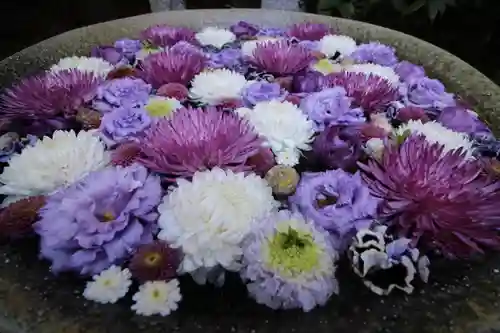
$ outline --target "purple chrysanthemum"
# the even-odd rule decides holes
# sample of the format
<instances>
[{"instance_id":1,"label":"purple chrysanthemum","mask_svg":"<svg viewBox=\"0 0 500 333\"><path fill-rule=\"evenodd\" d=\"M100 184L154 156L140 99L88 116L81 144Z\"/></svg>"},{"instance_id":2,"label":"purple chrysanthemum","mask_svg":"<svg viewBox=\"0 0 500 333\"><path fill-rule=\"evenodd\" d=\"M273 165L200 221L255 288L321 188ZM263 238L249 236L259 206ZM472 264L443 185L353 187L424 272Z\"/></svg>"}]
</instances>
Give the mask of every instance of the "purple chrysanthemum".
<instances>
[{"instance_id":1,"label":"purple chrysanthemum","mask_svg":"<svg viewBox=\"0 0 500 333\"><path fill-rule=\"evenodd\" d=\"M137 160L155 172L172 176L191 177L195 172L218 167L239 171L259 169L260 166L252 164L262 160L256 157L263 152L262 148L263 140L256 134L248 123L232 113L220 112L216 108L211 107L204 109L185 108L177 110L169 119L162 119L147 132L140 145L142 156Z\"/></svg>"},{"instance_id":2,"label":"purple chrysanthemum","mask_svg":"<svg viewBox=\"0 0 500 333\"><path fill-rule=\"evenodd\" d=\"M191 42L195 41L195 32L188 28L182 27L176 27L165 25L156 25L148 28L141 32L142 39L148 41L155 46L159 47L163 47L172 46L181 41Z\"/></svg>"},{"instance_id":3,"label":"purple chrysanthemum","mask_svg":"<svg viewBox=\"0 0 500 333\"><path fill-rule=\"evenodd\" d=\"M194 76L201 72L205 68L206 59L204 55L198 52L179 52L171 50L169 50L149 55L140 65L140 69L138 75L147 82L153 85L154 88L158 88L167 83L178 83L186 85L192 80Z\"/></svg>"},{"instance_id":4,"label":"purple chrysanthemum","mask_svg":"<svg viewBox=\"0 0 500 333\"><path fill-rule=\"evenodd\" d=\"M255 36L258 32L259 31L259 27L253 24L249 23L245 21L240 21L230 26L230 31L234 33L238 38L247 37L251 37Z\"/></svg>"},{"instance_id":5,"label":"purple chrysanthemum","mask_svg":"<svg viewBox=\"0 0 500 333\"><path fill-rule=\"evenodd\" d=\"M325 130L320 133L315 139L312 146L313 150L314 161L320 165L324 166L329 169L341 168L342 169L350 169L356 166L356 163L362 154L360 130L358 127L350 126L328 126Z\"/></svg>"},{"instance_id":6,"label":"purple chrysanthemum","mask_svg":"<svg viewBox=\"0 0 500 333\"><path fill-rule=\"evenodd\" d=\"M253 231L243 243L243 267L240 274L246 283L250 295L259 303L274 309L285 309L300 308L306 312L318 306L324 305L333 294L338 292L338 285L335 275L335 263L338 257L329 240L329 234L306 219L300 214L282 210L272 214L257 222Z\"/></svg>"},{"instance_id":7,"label":"purple chrysanthemum","mask_svg":"<svg viewBox=\"0 0 500 333\"><path fill-rule=\"evenodd\" d=\"M386 80L381 77L374 75L367 75L363 73L345 72L326 75L322 81L322 82L325 87L329 87L342 86L346 91L348 96L354 99L354 104L360 107L362 107L365 113L374 113L384 111L390 103L398 99L398 91Z\"/></svg>"},{"instance_id":8,"label":"purple chrysanthemum","mask_svg":"<svg viewBox=\"0 0 500 333\"><path fill-rule=\"evenodd\" d=\"M363 183L359 172L353 175L342 170L339 169L316 173L303 173L298 186L294 195L289 198L289 202L293 210L300 211L306 218L311 219L314 223L330 232L333 242L337 249L344 249L348 241L357 230L370 227L376 214L380 200L370 195L369 189Z\"/></svg>"},{"instance_id":9,"label":"purple chrysanthemum","mask_svg":"<svg viewBox=\"0 0 500 333\"><path fill-rule=\"evenodd\" d=\"M294 44L284 40L278 40L280 41L260 43L259 42L253 52L253 56L248 60L258 68L268 73L280 76L293 75L303 70L309 66L314 57L310 50L297 44Z\"/></svg>"},{"instance_id":10,"label":"purple chrysanthemum","mask_svg":"<svg viewBox=\"0 0 500 333\"><path fill-rule=\"evenodd\" d=\"M87 73L76 70L64 70L56 73L47 73L27 78L23 80L12 88L6 90L0 100L0 116L6 120L11 121L17 120L43 123L47 128L56 129L63 127L64 118L70 118L75 116L78 109L88 102L92 100L96 93L97 88L102 82L102 78L97 77L92 73Z\"/></svg>"},{"instance_id":11,"label":"purple chrysanthemum","mask_svg":"<svg viewBox=\"0 0 500 333\"><path fill-rule=\"evenodd\" d=\"M483 247L500 248L500 237L497 231L500 227L500 182L494 182L482 173L481 165L477 160L465 160L466 153L460 149L444 153L444 146L428 143L423 136L410 136L400 146L394 145L386 147L380 163L373 160L368 161L367 165L359 164L365 173L363 178L369 186L373 195L384 199L380 211L402 235L411 238L430 248L436 249L450 257L467 257L476 253L483 253Z\"/></svg>"},{"instance_id":12,"label":"purple chrysanthemum","mask_svg":"<svg viewBox=\"0 0 500 333\"><path fill-rule=\"evenodd\" d=\"M318 41L326 35L331 34L331 28L324 24L318 23L313 23L303 22L305 23L294 24L288 29L287 34L290 37L300 39L298 40Z\"/></svg>"},{"instance_id":13,"label":"purple chrysanthemum","mask_svg":"<svg viewBox=\"0 0 500 333\"><path fill-rule=\"evenodd\" d=\"M372 63L384 66L393 66L397 64L398 60L396 56L394 48L377 42L371 42L373 43L362 44L356 49L350 57L351 58L358 63Z\"/></svg>"},{"instance_id":14,"label":"purple chrysanthemum","mask_svg":"<svg viewBox=\"0 0 500 333\"><path fill-rule=\"evenodd\" d=\"M148 174L147 169L136 164L126 168L111 167L92 173L82 181L47 198L47 203L40 212L41 219L33 226L41 239L41 256L52 262L52 271L56 273L63 271L76 271L83 275L97 274L114 264L123 261L139 246L153 241L157 217L156 208L163 196L159 178Z\"/></svg>"}]
</instances>

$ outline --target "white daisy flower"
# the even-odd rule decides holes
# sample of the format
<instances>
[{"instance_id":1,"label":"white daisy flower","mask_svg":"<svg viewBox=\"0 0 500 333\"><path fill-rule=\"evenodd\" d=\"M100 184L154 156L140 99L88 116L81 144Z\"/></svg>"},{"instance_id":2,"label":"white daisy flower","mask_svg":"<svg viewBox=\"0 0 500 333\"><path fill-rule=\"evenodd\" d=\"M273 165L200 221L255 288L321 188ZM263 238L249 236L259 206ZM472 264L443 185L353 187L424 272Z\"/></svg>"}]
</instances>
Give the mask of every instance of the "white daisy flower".
<instances>
[{"instance_id":1,"label":"white daisy flower","mask_svg":"<svg viewBox=\"0 0 500 333\"><path fill-rule=\"evenodd\" d=\"M151 96L148 101L144 108L146 110L150 117L157 118L167 117L171 116L174 112L183 107L180 101L174 98L171 98L159 96Z\"/></svg>"},{"instance_id":2,"label":"white daisy flower","mask_svg":"<svg viewBox=\"0 0 500 333\"><path fill-rule=\"evenodd\" d=\"M75 56L63 58L56 64L51 67L49 71L56 72L71 69L76 69L84 72L88 72L93 73L97 76L101 76L105 77L108 73L114 69L113 65L107 61L103 59L94 57L82 57Z\"/></svg>"},{"instance_id":3,"label":"white daisy flower","mask_svg":"<svg viewBox=\"0 0 500 333\"><path fill-rule=\"evenodd\" d=\"M0 177L0 194L21 198L37 195L46 195L80 180L89 173L107 166L110 160L110 153L106 151L104 143L95 135L95 131L80 131L77 136L74 131L66 131L58 130L53 133L52 138L46 137L38 141L32 146L25 147L20 154L13 155Z\"/></svg>"},{"instance_id":4,"label":"white daisy flower","mask_svg":"<svg viewBox=\"0 0 500 333\"><path fill-rule=\"evenodd\" d=\"M357 46L356 41L352 38L348 36L340 35L326 35L320 40L319 45L319 51L324 54L328 57L332 57L339 53L341 58L349 56L356 50Z\"/></svg>"},{"instance_id":5,"label":"white daisy flower","mask_svg":"<svg viewBox=\"0 0 500 333\"><path fill-rule=\"evenodd\" d=\"M399 85L400 78L391 67L388 67L375 64L353 64L355 65L346 66L344 69L349 72L362 73L369 75L370 74L376 75L385 79L393 85L395 86Z\"/></svg>"},{"instance_id":6,"label":"white daisy flower","mask_svg":"<svg viewBox=\"0 0 500 333\"><path fill-rule=\"evenodd\" d=\"M243 90L248 83L243 75L227 69L214 69L216 70L207 71L200 73L194 77L191 83L190 96L194 99L198 100L203 103L211 105L216 105L226 100L235 99L239 99Z\"/></svg>"},{"instance_id":7,"label":"white daisy flower","mask_svg":"<svg viewBox=\"0 0 500 333\"><path fill-rule=\"evenodd\" d=\"M86 299L105 304L106 303L116 303L118 300L126 295L132 282L131 278L131 274L129 270L113 265L109 268L101 272L100 274L93 276L93 281L87 282L83 295Z\"/></svg>"},{"instance_id":8,"label":"white daisy flower","mask_svg":"<svg viewBox=\"0 0 500 333\"><path fill-rule=\"evenodd\" d=\"M145 283L139 287L139 291L133 296L134 303L131 308L139 315L147 316L156 315L167 316L172 312L178 309L178 303L181 301L182 297L179 286L179 281L175 279L168 282L164 281L150 281Z\"/></svg>"},{"instance_id":9,"label":"white daisy flower","mask_svg":"<svg viewBox=\"0 0 500 333\"><path fill-rule=\"evenodd\" d=\"M230 30L213 27L206 27L195 35L196 40L203 46L213 46L217 48L221 48L226 44L234 42L236 39L236 37Z\"/></svg>"},{"instance_id":10,"label":"white daisy flower","mask_svg":"<svg viewBox=\"0 0 500 333\"><path fill-rule=\"evenodd\" d=\"M438 143L444 146L443 154L462 148L466 154L466 159L474 159L473 152L473 143L466 134L460 132L456 132L443 126L443 125L438 122L434 121L424 123L420 120L410 120L410 121L400 126L395 130L395 134L399 136L405 135L405 132L409 131L413 134L420 134L425 136L426 141L432 144Z\"/></svg>"},{"instance_id":11,"label":"white daisy flower","mask_svg":"<svg viewBox=\"0 0 500 333\"><path fill-rule=\"evenodd\" d=\"M248 119L258 133L267 139L267 143L277 157L281 152L291 150L310 150L310 145L314 131L314 126L312 121L295 105L286 101L271 100L258 103L253 110L245 108L240 108L235 111L241 116Z\"/></svg>"},{"instance_id":12,"label":"white daisy flower","mask_svg":"<svg viewBox=\"0 0 500 333\"><path fill-rule=\"evenodd\" d=\"M192 180L179 179L176 186L164 198L158 209L160 215L158 223L161 229L158 238L168 242L173 248L181 248L184 255L180 268L182 272L194 272L200 268L210 269L221 266L229 270L235 270L239 268L236 264L242 253L240 243L250 230L252 221L267 214L278 206L278 202L274 200L271 189L266 181L253 173L247 175L217 168L195 173Z\"/></svg>"}]
</instances>

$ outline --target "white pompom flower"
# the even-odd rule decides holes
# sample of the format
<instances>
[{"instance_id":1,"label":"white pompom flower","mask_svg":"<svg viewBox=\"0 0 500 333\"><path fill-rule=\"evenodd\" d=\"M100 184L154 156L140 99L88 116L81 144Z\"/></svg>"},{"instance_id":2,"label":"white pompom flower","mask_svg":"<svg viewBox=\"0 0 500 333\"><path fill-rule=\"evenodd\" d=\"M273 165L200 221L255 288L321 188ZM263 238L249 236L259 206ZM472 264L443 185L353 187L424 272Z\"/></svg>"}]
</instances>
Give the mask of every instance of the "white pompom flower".
<instances>
[{"instance_id":1,"label":"white pompom flower","mask_svg":"<svg viewBox=\"0 0 500 333\"><path fill-rule=\"evenodd\" d=\"M101 272L100 274L93 276L93 281L88 282L82 295L87 299L103 304L110 303L115 303L120 299L126 295L132 283L131 276L131 272L127 269L123 269L120 267L114 265L109 268Z\"/></svg>"},{"instance_id":2,"label":"white pompom flower","mask_svg":"<svg viewBox=\"0 0 500 333\"><path fill-rule=\"evenodd\" d=\"M239 269L237 262L242 255L241 242L250 231L253 220L266 215L278 207L278 202L273 198L272 190L265 180L254 174L236 173L218 168L206 171L196 172L191 181L183 179L177 179L177 185L164 198L162 204L158 207L160 232L158 238L167 242L174 248L180 248L185 255L180 266L180 271L184 273L193 273L198 269L210 270L221 266L229 270L235 270Z\"/></svg>"},{"instance_id":3,"label":"white pompom flower","mask_svg":"<svg viewBox=\"0 0 500 333\"><path fill-rule=\"evenodd\" d=\"M196 40L203 46L213 46L217 48L221 48L225 45L233 42L236 40L236 36L230 30L213 27L206 27L195 35Z\"/></svg>"},{"instance_id":4,"label":"white pompom flower","mask_svg":"<svg viewBox=\"0 0 500 333\"><path fill-rule=\"evenodd\" d=\"M38 141L32 146L27 147L19 154L14 155L10 160L8 165L0 176L0 194L15 197L6 199L8 200L38 195L47 195L61 188L66 187L80 180L89 173L107 166L110 161L110 153L106 151L104 143L99 139L94 130L90 131L81 131L77 134L73 131L56 130L51 137L45 137Z\"/></svg>"},{"instance_id":5,"label":"white pompom flower","mask_svg":"<svg viewBox=\"0 0 500 333\"><path fill-rule=\"evenodd\" d=\"M439 143L444 147L442 153L445 154L448 152L462 149L466 154L466 159L474 159L473 152L474 152L473 143L465 133L456 132L443 126L441 123L434 121L424 123L420 120L410 120L410 121L400 126L394 131L397 136L404 136L408 133L423 135L426 141L432 144Z\"/></svg>"},{"instance_id":6,"label":"white pompom flower","mask_svg":"<svg viewBox=\"0 0 500 333\"><path fill-rule=\"evenodd\" d=\"M294 161L298 162L300 150L311 150L310 143L312 142L315 131L313 122L295 105L286 101L271 100L258 103L255 105L254 109L240 108L235 111L241 116L247 119L254 127L257 133L266 138L267 143L274 153L280 159L289 161L287 164L290 165L290 161ZM290 156L290 152L295 152L296 156Z\"/></svg>"},{"instance_id":7,"label":"white pompom flower","mask_svg":"<svg viewBox=\"0 0 500 333\"><path fill-rule=\"evenodd\" d=\"M191 83L190 97L205 104L212 105L216 105L228 100L241 98L242 91L247 86L248 82L243 75L227 69L214 69L216 70L207 71L200 73L194 77Z\"/></svg>"},{"instance_id":8,"label":"white pompom flower","mask_svg":"<svg viewBox=\"0 0 500 333\"><path fill-rule=\"evenodd\" d=\"M72 69L76 69L83 72L87 72L92 73L96 76L100 76L104 77L115 68L113 65L107 61L103 59L95 57L83 57L73 56L71 57L62 58L57 64L53 65L50 69L51 72L58 72L64 70Z\"/></svg>"},{"instance_id":9,"label":"white pompom flower","mask_svg":"<svg viewBox=\"0 0 500 333\"><path fill-rule=\"evenodd\" d=\"M148 316L157 315L166 316L178 309L178 304L182 298L178 280L175 279L170 281L149 281L140 286L138 292L133 297L134 303L131 308L139 315Z\"/></svg>"},{"instance_id":10,"label":"white pompom flower","mask_svg":"<svg viewBox=\"0 0 500 333\"><path fill-rule=\"evenodd\" d=\"M369 75L371 74L376 75L386 80L390 83L395 86L399 85L400 78L392 68L375 64L356 64L354 65L346 66L344 69L349 72L362 73Z\"/></svg>"},{"instance_id":11,"label":"white pompom flower","mask_svg":"<svg viewBox=\"0 0 500 333\"><path fill-rule=\"evenodd\" d=\"M348 36L340 35L325 35L319 42L319 51L325 55L329 58L339 54L341 58L347 57L351 55L355 51L357 47L356 41L352 38Z\"/></svg>"}]
</instances>

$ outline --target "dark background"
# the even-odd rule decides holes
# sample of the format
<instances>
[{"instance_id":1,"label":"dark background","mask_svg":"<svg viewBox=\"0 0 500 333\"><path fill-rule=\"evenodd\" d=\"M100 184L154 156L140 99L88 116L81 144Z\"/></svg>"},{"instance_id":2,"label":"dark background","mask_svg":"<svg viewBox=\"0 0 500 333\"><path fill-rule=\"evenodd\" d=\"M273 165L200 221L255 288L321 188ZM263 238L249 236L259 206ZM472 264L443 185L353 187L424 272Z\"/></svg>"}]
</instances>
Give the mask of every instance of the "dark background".
<instances>
[{"instance_id":1,"label":"dark background","mask_svg":"<svg viewBox=\"0 0 500 333\"><path fill-rule=\"evenodd\" d=\"M500 84L500 0L483 0L482 6L474 6L472 1L453 8L448 8L445 13L434 21L429 20L424 10L405 16L395 11L385 0L365 13L357 15L353 18L396 29L426 40L447 50L465 60ZM0 58L3 58L32 44L62 32L87 25L119 18L147 13L150 11L148 0L45 0L31 4L25 1L1 0L0 5L0 41ZM260 7L260 0L187 0L187 8ZM307 10L314 13L316 5L315 0L306 0ZM339 13L332 12L332 16Z\"/></svg>"}]
</instances>

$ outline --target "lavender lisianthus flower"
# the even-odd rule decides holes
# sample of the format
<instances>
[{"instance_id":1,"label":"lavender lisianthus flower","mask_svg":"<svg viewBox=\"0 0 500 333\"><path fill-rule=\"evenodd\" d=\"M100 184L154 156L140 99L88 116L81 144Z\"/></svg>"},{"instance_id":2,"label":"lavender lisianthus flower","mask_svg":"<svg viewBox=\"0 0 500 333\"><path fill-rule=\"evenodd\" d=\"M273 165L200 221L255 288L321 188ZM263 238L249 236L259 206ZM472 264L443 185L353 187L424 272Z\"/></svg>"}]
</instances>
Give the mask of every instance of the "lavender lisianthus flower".
<instances>
[{"instance_id":1,"label":"lavender lisianthus flower","mask_svg":"<svg viewBox=\"0 0 500 333\"><path fill-rule=\"evenodd\" d=\"M358 63L372 63L384 66L394 66L398 61L395 52L395 48L376 42L371 42L373 43L362 44L358 46L356 50L352 53L351 58Z\"/></svg>"},{"instance_id":2,"label":"lavender lisianthus flower","mask_svg":"<svg viewBox=\"0 0 500 333\"><path fill-rule=\"evenodd\" d=\"M256 36L269 37L282 37L286 36L286 32L284 29L280 28L272 27L268 27L270 28L262 28L257 32Z\"/></svg>"},{"instance_id":3,"label":"lavender lisianthus flower","mask_svg":"<svg viewBox=\"0 0 500 333\"><path fill-rule=\"evenodd\" d=\"M413 64L407 61L400 61L394 68L395 71L402 81L407 82L425 77L425 71L423 67Z\"/></svg>"},{"instance_id":4,"label":"lavender lisianthus flower","mask_svg":"<svg viewBox=\"0 0 500 333\"><path fill-rule=\"evenodd\" d=\"M114 47L118 50L126 57L130 59L130 58L134 58L136 53L140 51L142 48L142 44L140 40L130 39L125 39L127 38L118 40L114 43Z\"/></svg>"},{"instance_id":5,"label":"lavender lisianthus flower","mask_svg":"<svg viewBox=\"0 0 500 333\"><path fill-rule=\"evenodd\" d=\"M142 106L148 101L150 93L152 89L151 85L146 83L140 79L127 77L119 79L113 80L107 82L98 88L97 95L93 103L93 107L97 110L103 113L109 112L116 108L127 105L128 106Z\"/></svg>"},{"instance_id":6,"label":"lavender lisianthus flower","mask_svg":"<svg viewBox=\"0 0 500 333\"><path fill-rule=\"evenodd\" d=\"M208 66L212 68L225 68L240 72L240 71L244 72L243 67L242 55L240 49L230 48L226 48L215 52L209 52L209 57Z\"/></svg>"},{"instance_id":7,"label":"lavender lisianthus flower","mask_svg":"<svg viewBox=\"0 0 500 333\"><path fill-rule=\"evenodd\" d=\"M315 139L312 146L313 150L314 162L329 169L334 169L338 168L345 169L349 169L355 167L358 160L362 156L361 137L360 128L356 126L328 126L325 130L320 133Z\"/></svg>"},{"instance_id":8,"label":"lavender lisianthus flower","mask_svg":"<svg viewBox=\"0 0 500 333\"><path fill-rule=\"evenodd\" d=\"M245 21L240 21L230 26L230 31L234 33L238 38L245 37L251 37L255 36L258 32L259 31L259 27L253 24L249 23Z\"/></svg>"},{"instance_id":9,"label":"lavender lisianthus flower","mask_svg":"<svg viewBox=\"0 0 500 333\"><path fill-rule=\"evenodd\" d=\"M118 144L136 140L141 137L146 129L150 127L152 120L144 108L139 108L128 106L124 106L105 114L102 118L99 130L101 139L105 142L107 146L112 147Z\"/></svg>"},{"instance_id":10,"label":"lavender lisianthus flower","mask_svg":"<svg viewBox=\"0 0 500 333\"><path fill-rule=\"evenodd\" d=\"M147 169L139 165L135 164L129 167L110 167L90 174L83 180L47 198L47 202L40 212L41 219L34 225L34 230L40 237L40 255L51 261L51 268L54 273L65 271L75 271L82 275L90 275L97 274L114 264L120 263L126 259L141 245L151 243L156 229L156 220L158 216L155 209L161 200L162 190L159 178L148 173Z\"/></svg>"},{"instance_id":11,"label":"lavender lisianthus flower","mask_svg":"<svg viewBox=\"0 0 500 333\"><path fill-rule=\"evenodd\" d=\"M128 63L128 61L121 52L114 47L112 46L97 46L92 49L91 54L92 57L101 58L105 60L114 65L118 65L122 64L124 65Z\"/></svg>"},{"instance_id":12,"label":"lavender lisianthus flower","mask_svg":"<svg viewBox=\"0 0 500 333\"><path fill-rule=\"evenodd\" d=\"M338 283L335 277L335 263L338 257L329 240L329 236L326 231L310 222L300 214L284 210L272 214L257 222L253 230L243 243L243 267L240 273L247 286L250 295L259 303L274 309L286 309L299 308L306 312L318 306L324 305L333 294L338 293Z\"/></svg>"},{"instance_id":13,"label":"lavender lisianthus flower","mask_svg":"<svg viewBox=\"0 0 500 333\"><path fill-rule=\"evenodd\" d=\"M363 183L359 172L353 175L342 170L338 169L317 173L303 173L295 194L288 199L293 210L299 211L307 218L330 232L333 242L338 249L344 249L347 241L356 231L369 227L372 223L378 207L380 200L370 195L370 191Z\"/></svg>"},{"instance_id":14,"label":"lavender lisianthus flower","mask_svg":"<svg viewBox=\"0 0 500 333\"><path fill-rule=\"evenodd\" d=\"M282 90L280 85L276 83L271 83L264 81L257 81L247 86L243 92L242 97L244 102L247 106L251 106L255 105L260 102L264 101L268 101L273 99L284 100L287 94Z\"/></svg>"},{"instance_id":15,"label":"lavender lisianthus flower","mask_svg":"<svg viewBox=\"0 0 500 333\"><path fill-rule=\"evenodd\" d=\"M346 90L341 87L335 87L322 90L322 91L310 94L301 101L300 107L316 125L317 130L321 131L328 125L347 125L364 123L366 120L362 109L358 108L352 108L351 105L353 99L347 96Z\"/></svg>"},{"instance_id":16,"label":"lavender lisianthus flower","mask_svg":"<svg viewBox=\"0 0 500 333\"><path fill-rule=\"evenodd\" d=\"M293 77L292 88L294 92L299 93L309 93L316 92L322 89L322 79L323 75L319 72L315 71L307 71L307 72L296 75Z\"/></svg>"},{"instance_id":17,"label":"lavender lisianthus flower","mask_svg":"<svg viewBox=\"0 0 500 333\"><path fill-rule=\"evenodd\" d=\"M317 51L319 48L319 41L316 41L304 40L297 43L301 46L304 47L309 50L312 51Z\"/></svg>"},{"instance_id":18,"label":"lavender lisianthus flower","mask_svg":"<svg viewBox=\"0 0 500 333\"><path fill-rule=\"evenodd\" d=\"M493 135L491 131L478 117L475 113L465 108L459 107L448 107L443 109L436 120L446 127L457 132L461 132L466 133L476 138L480 138L484 139L493 138Z\"/></svg>"},{"instance_id":19,"label":"lavender lisianthus flower","mask_svg":"<svg viewBox=\"0 0 500 333\"><path fill-rule=\"evenodd\" d=\"M403 98L408 105L420 107L427 110L437 110L439 111L447 107L451 107L457 105L453 94L447 93L444 85L439 80L426 77L421 78L417 78L400 87L400 92Z\"/></svg>"}]
</instances>

